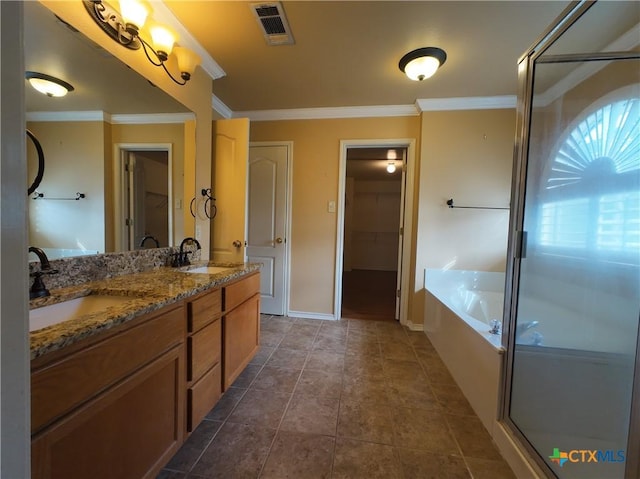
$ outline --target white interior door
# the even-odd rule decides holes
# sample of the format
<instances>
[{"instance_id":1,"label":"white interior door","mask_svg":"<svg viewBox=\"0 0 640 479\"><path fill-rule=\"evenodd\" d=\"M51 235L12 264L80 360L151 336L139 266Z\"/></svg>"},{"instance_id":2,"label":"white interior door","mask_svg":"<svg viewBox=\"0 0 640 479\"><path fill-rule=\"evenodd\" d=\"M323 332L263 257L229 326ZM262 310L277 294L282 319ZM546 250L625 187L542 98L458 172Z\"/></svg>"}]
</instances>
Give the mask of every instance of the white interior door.
<instances>
[{"instance_id":1,"label":"white interior door","mask_svg":"<svg viewBox=\"0 0 640 479\"><path fill-rule=\"evenodd\" d=\"M248 239L247 250L248 262L262 263L261 274L261 312L266 314L285 315L286 252L287 170L288 148L285 144L272 146L251 146L249 152Z\"/></svg>"}]
</instances>

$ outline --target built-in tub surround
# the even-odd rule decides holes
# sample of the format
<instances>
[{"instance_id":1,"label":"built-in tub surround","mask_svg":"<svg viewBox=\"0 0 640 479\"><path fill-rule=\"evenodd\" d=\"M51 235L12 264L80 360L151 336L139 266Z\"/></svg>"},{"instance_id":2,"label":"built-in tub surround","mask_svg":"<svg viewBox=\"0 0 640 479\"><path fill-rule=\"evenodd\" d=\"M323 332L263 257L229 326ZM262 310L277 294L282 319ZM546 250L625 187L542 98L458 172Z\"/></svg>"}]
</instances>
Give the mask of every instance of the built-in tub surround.
<instances>
[{"instance_id":1,"label":"built-in tub surround","mask_svg":"<svg viewBox=\"0 0 640 479\"><path fill-rule=\"evenodd\" d=\"M51 290L51 296L30 301L31 309L88 295L108 295L130 297L130 299L109 308L35 331L30 332L31 359L59 349L124 323L135 318L209 289L218 287L258 270L260 264L224 264L216 263L215 266L224 266L226 270L212 274L201 273L185 274L184 269L196 268L211 265L206 262L197 262L185 268L173 268L164 266L144 271L110 276L106 278Z\"/></svg>"},{"instance_id":2,"label":"built-in tub surround","mask_svg":"<svg viewBox=\"0 0 640 479\"><path fill-rule=\"evenodd\" d=\"M502 318L502 300L504 288L504 274L475 271L447 270L426 269L425 274L425 297L424 330L487 429L491 432L495 421L499 396L500 378L504 350L501 345L501 336L490 333L489 320Z\"/></svg>"},{"instance_id":3,"label":"built-in tub surround","mask_svg":"<svg viewBox=\"0 0 640 479\"><path fill-rule=\"evenodd\" d=\"M537 472L531 469L530 462L517 448L498 420L502 368L505 357L501 334L491 334L490 321L496 319L502 320L505 273L476 271L425 269L424 310L424 331L437 351L483 424L518 477L538 477Z\"/></svg>"}]
</instances>

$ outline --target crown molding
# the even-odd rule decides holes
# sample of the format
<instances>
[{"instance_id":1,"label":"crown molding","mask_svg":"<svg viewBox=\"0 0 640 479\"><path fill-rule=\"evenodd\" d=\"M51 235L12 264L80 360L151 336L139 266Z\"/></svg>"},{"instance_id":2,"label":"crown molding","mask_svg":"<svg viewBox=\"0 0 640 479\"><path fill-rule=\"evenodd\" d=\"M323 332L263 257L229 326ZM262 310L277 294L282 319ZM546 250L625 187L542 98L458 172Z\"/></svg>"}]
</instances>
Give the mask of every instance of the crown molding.
<instances>
[{"instance_id":1,"label":"crown molding","mask_svg":"<svg viewBox=\"0 0 640 479\"><path fill-rule=\"evenodd\" d=\"M199 55L201 59L200 67L214 80L226 76L226 73L207 51L181 23L169 8L165 5L163 1L154 1L153 6L154 18L158 21L169 25L176 30L180 38L179 44L190 49Z\"/></svg>"},{"instance_id":2,"label":"crown molding","mask_svg":"<svg viewBox=\"0 0 640 479\"><path fill-rule=\"evenodd\" d=\"M416 107L419 112L431 111L471 110L486 109L493 109L516 108L517 98L515 95L503 95L505 96L481 97L466 97L448 98L426 99L420 99L416 100Z\"/></svg>"},{"instance_id":3,"label":"crown molding","mask_svg":"<svg viewBox=\"0 0 640 479\"><path fill-rule=\"evenodd\" d=\"M233 118L246 117L253 121L266 121L320 119L354 118L373 117L414 116L419 114L414 105L383 105L379 106L345 107L309 108L295 109L265 110L245 111L233 112Z\"/></svg>"},{"instance_id":4,"label":"crown molding","mask_svg":"<svg viewBox=\"0 0 640 479\"><path fill-rule=\"evenodd\" d=\"M233 117L233 111L221 100L214 94L212 94L212 106L215 111L220 114L223 118L228 119Z\"/></svg>"},{"instance_id":5,"label":"crown molding","mask_svg":"<svg viewBox=\"0 0 640 479\"><path fill-rule=\"evenodd\" d=\"M115 124L170 124L183 123L190 120L195 120L195 114L190 112L185 113L169 113L147 114L112 114L110 123Z\"/></svg>"},{"instance_id":6,"label":"crown molding","mask_svg":"<svg viewBox=\"0 0 640 479\"><path fill-rule=\"evenodd\" d=\"M186 121L195 119L195 114L189 113L134 114L111 114L101 111L65 111L61 112L26 112L26 121L53 122L81 122L100 121L115 124L170 124L183 123Z\"/></svg>"},{"instance_id":7,"label":"crown molding","mask_svg":"<svg viewBox=\"0 0 640 479\"><path fill-rule=\"evenodd\" d=\"M98 121L111 122L111 117L108 113L101 111L69 111L51 112L38 111L34 112L27 112L25 115L27 121L52 122L61 122L65 121L76 122L83 122Z\"/></svg>"}]
</instances>

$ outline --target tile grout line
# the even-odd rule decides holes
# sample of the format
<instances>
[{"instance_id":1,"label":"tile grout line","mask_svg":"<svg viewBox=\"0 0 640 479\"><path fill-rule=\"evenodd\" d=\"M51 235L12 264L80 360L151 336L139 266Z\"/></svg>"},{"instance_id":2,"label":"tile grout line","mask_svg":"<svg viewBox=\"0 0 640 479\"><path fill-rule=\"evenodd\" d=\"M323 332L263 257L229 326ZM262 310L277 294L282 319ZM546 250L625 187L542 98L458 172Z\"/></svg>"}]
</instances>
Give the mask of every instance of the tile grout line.
<instances>
[{"instance_id":1,"label":"tile grout line","mask_svg":"<svg viewBox=\"0 0 640 479\"><path fill-rule=\"evenodd\" d=\"M306 357L295 384L291 392L288 400L276 429L276 431L270 445L264 461L256 478L260 479L264 471L265 466L268 461L279 433L280 429L293 398L296 389L300 381L303 372L309 358L310 350L307 350L307 353ZM278 349L282 341L291 328L290 328L280 341L274 350L272 354ZM318 329L314 335L312 345L319 333L320 327ZM298 317L296 321L292 324L296 324Z\"/></svg>"},{"instance_id":2,"label":"tile grout line","mask_svg":"<svg viewBox=\"0 0 640 479\"><path fill-rule=\"evenodd\" d=\"M250 386L251 386L266 364L277 348L277 345L269 355L258 371L255 376L251 381L236 403L231 409L229 413L222 422L222 423L216 432L209 441L187 472L187 476L191 474L191 473L202 457L208 448L218 435L222 429L227 423L229 419L249 390ZM282 339L278 343L279 346Z\"/></svg>"}]
</instances>

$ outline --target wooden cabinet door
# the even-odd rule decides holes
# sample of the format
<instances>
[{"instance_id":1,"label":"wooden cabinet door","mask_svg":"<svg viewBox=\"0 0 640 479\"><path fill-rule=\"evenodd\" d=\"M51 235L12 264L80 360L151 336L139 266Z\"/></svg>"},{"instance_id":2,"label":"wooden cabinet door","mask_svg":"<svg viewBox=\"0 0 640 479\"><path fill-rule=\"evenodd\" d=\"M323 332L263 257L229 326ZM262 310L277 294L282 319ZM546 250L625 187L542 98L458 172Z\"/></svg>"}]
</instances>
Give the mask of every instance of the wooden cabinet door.
<instances>
[{"instance_id":1,"label":"wooden cabinet door","mask_svg":"<svg viewBox=\"0 0 640 479\"><path fill-rule=\"evenodd\" d=\"M223 316L223 379L224 390L229 387L251 360L257 351L259 346L260 318L259 308L260 300L260 294L255 295Z\"/></svg>"},{"instance_id":2,"label":"wooden cabinet door","mask_svg":"<svg viewBox=\"0 0 640 479\"><path fill-rule=\"evenodd\" d=\"M33 438L32 445L32 478L73 479L154 478L167 461L175 454L183 441L184 421L184 347L181 343L149 364Z\"/></svg>"}]
</instances>

